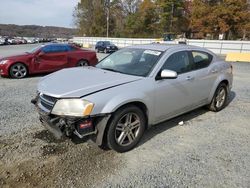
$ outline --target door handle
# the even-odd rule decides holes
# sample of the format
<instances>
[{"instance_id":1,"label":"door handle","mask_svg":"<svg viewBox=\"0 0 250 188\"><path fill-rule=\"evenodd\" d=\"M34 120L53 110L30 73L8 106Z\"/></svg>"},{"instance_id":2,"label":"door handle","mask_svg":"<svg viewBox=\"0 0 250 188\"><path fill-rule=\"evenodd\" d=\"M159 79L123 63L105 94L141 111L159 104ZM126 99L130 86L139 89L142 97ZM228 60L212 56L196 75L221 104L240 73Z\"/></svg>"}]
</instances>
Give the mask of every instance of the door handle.
<instances>
[{"instance_id":1,"label":"door handle","mask_svg":"<svg viewBox=\"0 0 250 188\"><path fill-rule=\"evenodd\" d=\"M194 77L188 76L187 75L186 80L190 81L194 80Z\"/></svg>"},{"instance_id":2,"label":"door handle","mask_svg":"<svg viewBox=\"0 0 250 188\"><path fill-rule=\"evenodd\" d=\"M35 63L40 63L39 60L40 60L39 57L35 57L34 59Z\"/></svg>"}]
</instances>

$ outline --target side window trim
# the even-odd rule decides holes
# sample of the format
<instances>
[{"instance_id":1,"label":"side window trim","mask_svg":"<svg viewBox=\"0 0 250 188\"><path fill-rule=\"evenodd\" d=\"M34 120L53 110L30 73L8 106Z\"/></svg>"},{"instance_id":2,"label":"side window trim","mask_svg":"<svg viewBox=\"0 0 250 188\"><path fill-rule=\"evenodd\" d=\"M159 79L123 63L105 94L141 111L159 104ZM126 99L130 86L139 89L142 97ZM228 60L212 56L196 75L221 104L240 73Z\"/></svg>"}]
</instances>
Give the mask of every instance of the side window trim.
<instances>
[{"instance_id":1,"label":"side window trim","mask_svg":"<svg viewBox=\"0 0 250 188\"><path fill-rule=\"evenodd\" d=\"M51 46L46 46L42 48L42 50L45 54L49 54L54 53L53 51L49 51L51 50ZM48 50L46 50L47 47Z\"/></svg>"},{"instance_id":2,"label":"side window trim","mask_svg":"<svg viewBox=\"0 0 250 188\"><path fill-rule=\"evenodd\" d=\"M209 67L210 63L211 64L213 60L213 55L212 55L207 52L199 50L189 50L190 56L192 61L193 67L194 72L196 70L203 69ZM209 60L209 62L206 66L197 68L195 64L193 53L194 52L195 52L207 55Z\"/></svg>"},{"instance_id":3,"label":"side window trim","mask_svg":"<svg viewBox=\"0 0 250 188\"><path fill-rule=\"evenodd\" d=\"M190 54L190 50L179 50L181 51L176 51L174 52L170 55L169 55L163 64L160 69L160 71L162 71L165 64L168 59L174 54L181 52L186 52L188 56L189 62L191 66L192 67L193 67L194 63L193 65L193 59L191 58L192 54ZM180 73L176 73L179 75L187 73L194 71L191 67L191 69L188 71L182 72Z\"/></svg>"}]
</instances>

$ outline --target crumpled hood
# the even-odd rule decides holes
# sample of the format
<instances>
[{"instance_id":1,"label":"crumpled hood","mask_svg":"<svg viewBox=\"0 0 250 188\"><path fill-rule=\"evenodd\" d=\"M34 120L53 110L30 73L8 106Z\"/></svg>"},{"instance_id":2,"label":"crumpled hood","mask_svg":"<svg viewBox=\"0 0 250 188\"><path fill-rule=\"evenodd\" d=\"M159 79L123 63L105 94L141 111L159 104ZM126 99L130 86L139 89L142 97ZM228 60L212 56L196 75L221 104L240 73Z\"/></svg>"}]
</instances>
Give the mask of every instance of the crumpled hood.
<instances>
[{"instance_id":1,"label":"crumpled hood","mask_svg":"<svg viewBox=\"0 0 250 188\"><path fill-rule=\"evenodd\" d=\"M44 77L40 81L38 85L38 91L41 93L58 98L78 98L103 90L114 87L141 79L140 77L123 74L113 72L100 69L93 67L81 67L77 68L70 68L61 70Z\"/></svg>"}]
</instances>

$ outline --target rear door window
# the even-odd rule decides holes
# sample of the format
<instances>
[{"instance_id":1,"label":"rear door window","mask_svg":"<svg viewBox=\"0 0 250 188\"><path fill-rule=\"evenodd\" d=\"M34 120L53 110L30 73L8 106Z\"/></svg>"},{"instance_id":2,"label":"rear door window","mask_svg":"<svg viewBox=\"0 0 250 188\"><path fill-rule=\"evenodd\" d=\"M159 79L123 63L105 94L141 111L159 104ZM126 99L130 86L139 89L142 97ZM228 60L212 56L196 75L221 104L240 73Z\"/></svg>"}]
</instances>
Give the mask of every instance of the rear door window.
<instances>
[{"instance_id":1,"label":"rear door window","mask_svg":"<svg viewBox=\"0 0 250 188\"><path fill-rule=\"evenodd\" d=\"M193 60L194 65L193 69L199 69L203 68L208 67L211 62L213 57L212 56L212 55L205 52L197 51L192 51L191 53Z\"/></svg>"}]
</instances>

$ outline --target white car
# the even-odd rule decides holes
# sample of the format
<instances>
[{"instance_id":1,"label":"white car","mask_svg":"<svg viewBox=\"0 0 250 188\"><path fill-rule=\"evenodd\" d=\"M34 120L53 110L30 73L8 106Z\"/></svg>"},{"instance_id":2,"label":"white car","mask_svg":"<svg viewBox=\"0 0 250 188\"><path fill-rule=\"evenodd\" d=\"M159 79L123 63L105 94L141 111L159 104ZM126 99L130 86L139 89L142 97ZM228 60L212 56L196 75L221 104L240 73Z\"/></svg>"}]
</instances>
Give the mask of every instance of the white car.
<instances>
[{"instance_id":1,"label":"white car","mask_svg":"<svg viewBox=\"0 0 250 188\"><path fill-rule=\"evenodd\" d=\"M125 152L135 147L141 138L145 130L151 126L195 109L202 106L208 106L209 109L216 112L221 110L226 106L229 93L232 87L232 66L219 58L213 53L203 48L186 45L167 45L154 44L150 45L141 45L124 48L112 54L101 61L94 67L87 67L64 69L42 78L38 85L38 95L36 99L32 101L38 108L41 122L50 130L58 136L64 135L69 136L75 135L82 138L88 135L94 135L97 145L105 145L119 152Z\"/></svg>"}]
</instances>

